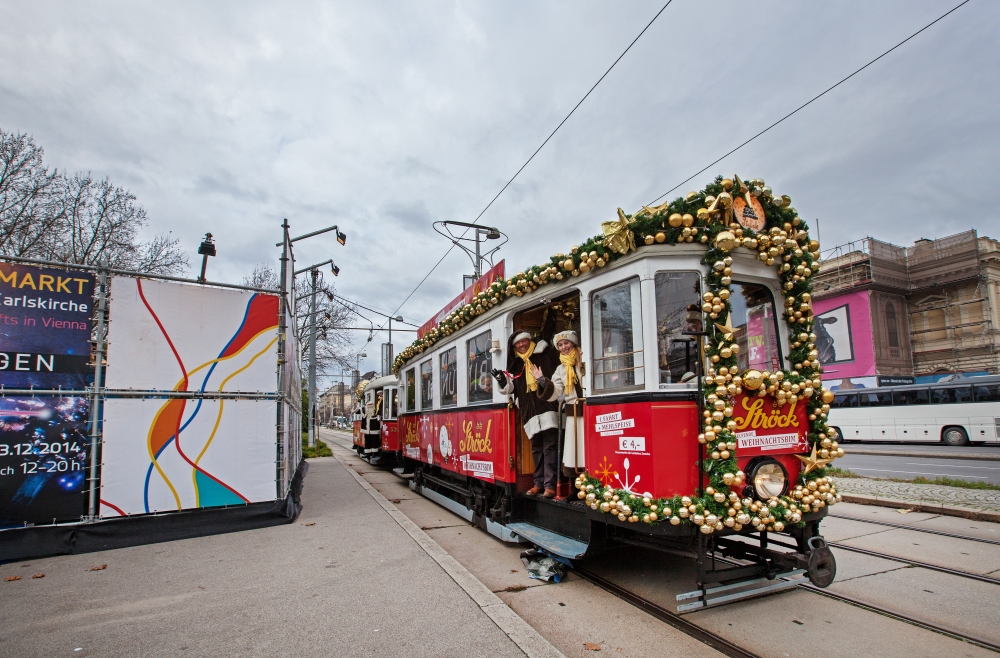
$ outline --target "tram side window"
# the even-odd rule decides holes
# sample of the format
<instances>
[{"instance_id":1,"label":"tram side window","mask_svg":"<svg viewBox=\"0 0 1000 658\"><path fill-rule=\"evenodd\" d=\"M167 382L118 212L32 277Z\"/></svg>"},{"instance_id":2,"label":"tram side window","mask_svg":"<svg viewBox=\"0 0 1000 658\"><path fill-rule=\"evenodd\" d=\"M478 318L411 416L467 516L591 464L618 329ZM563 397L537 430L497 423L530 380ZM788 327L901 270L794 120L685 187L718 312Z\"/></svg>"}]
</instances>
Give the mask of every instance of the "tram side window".
<instances>
[{"instance_id":1,"label":"tram side window","mask_svg":"<svg viewBox=\"0 0 1000 658\"><path fill-rule=\"evenodd\" d=\"M591 299L592 312L594 367L594 391L602 391L638 387L644 384L644 370L639 278L634 278L593 293Z\"/></svg>"},{"instance_id":2,"label":"tram side window","mask_svg":"<svg viewBox=\"0 0 1000 658\"><path fill-rule=\"evenodd\" d=\"M779 344L777 317L772 293L766 286L755 284L733 282L731 286L732 325L736 330L736 336L739 346L738 361L740 371L751 369L774 371L780 369L782 363Z\"/></svg>"},{"instance_id":3,"label":"tram side window","mask_svg":"<svg viewBox=\"0 0 1000 658\"><path fill-rule=\"evenodd\" d=\"M975 386L975 398L977 402L996 402L1000 401L1000 384L992 384L988 385L979 385Z\"/></svg>"},{"instance_id":4,"label":"tram side window","mask_svg":"<svg viewBox=\"0 0 1000 658\"><path fill-rule=\"evenodd\" d=\"M491 346L491 331L486 331L470 339L467 344L468 358L468 395L469 403L486 402L492 401L492 378L490 374L492 367L492 354L489 350Z\"/></svg>"},{"instance_id":5,"label":"tram side window","mask_svg":"<svg viewBox=\"0 0 1000 658\"><path fill-rule=\"evenodd\" d=\"M702 331L702 311L700 305L701 275L695 272L663 272L655 274L656 322L658 349L659 384L679 383L684 374L695 370L698 351L694 336L686 336L683 332Z\"/></svg>"},{"instance_id":6,"label":"tram side window","mask_svg":"<svg viewBox=\"0 0 1000 658\"><path fill-rule=\"evenodd\" d=\"M893 405L911 405L928 404L930 400L930 393L928 389L893 391Z\"/></svg>"},{"instance_id":7,"label":"tram side window","mask_svg":"<svg viewBox=\"0 0 1000 658\"><path fill-rule=\"evenodd\" d=\"M441 406L453 406L457 404L457 375L456 371L457 357L457 347L454 347L440 354L440 394Z\"/></svg>"},{"instance_id":8,"label":"tram side window","mask_svg":"<svg viewBox=\"0 0 1000 658\"><path fill-rule=\"evenodd\" d=\"M421 411L430 410L433 406L433 365L431 359L420 364L420 389Z\"/></svg>"},{"instance_id":9,"label":"tram side window","mask_svg":"<svg viewBox=\"0 0 1000 658\"><path fill-rule=\"evenodd\" d=\"M881 392L875 391L863 391L859 396L860 405L869 407L884 406L890 406L893 404L891 391L885 391Z\"/></svg>"},{"instance_id":10,"label":"tram side window","mask_svg":"<svg viewBox=\"0 0 1000 658\"><path fill-rule=\"evenodd\" d=\"M407 412L411 412L416 410L416 403L415 368L411 368L405 372L405 388L406 402L405 407Z\"/></svg>"},{"instance_id":11,"label":"tram side window","mask_svg":"<svg viewBox=\"0 0 1000 658\"><path fill-rule=\"evenodd\" d=\"M937 404L959 403L972 401L972 392L971 387L959 387L957 388L952 388L932 389L932 403Z\"/></svg>"},{"instance_id":12,"label":"tram side window","mask_svg":"<svg viewBox=\"0 0 1000 658\"><path fill-rule=\"evenodd\" d=\"M389 404L385 405L386 411L384 417L388 420L393 420L397 418L398 412L398 391L396 388L388 389L389 400Z\"/></svg>"}]
</instances>

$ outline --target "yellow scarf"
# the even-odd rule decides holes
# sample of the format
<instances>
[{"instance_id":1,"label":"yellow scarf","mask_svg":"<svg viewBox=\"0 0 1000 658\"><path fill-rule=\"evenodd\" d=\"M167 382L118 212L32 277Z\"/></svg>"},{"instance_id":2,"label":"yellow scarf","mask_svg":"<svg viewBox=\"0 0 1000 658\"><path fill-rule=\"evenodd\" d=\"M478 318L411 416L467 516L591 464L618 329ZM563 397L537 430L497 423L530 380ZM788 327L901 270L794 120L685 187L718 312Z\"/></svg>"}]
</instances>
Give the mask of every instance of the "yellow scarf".
<instances>
[{"instance_id":1,"label":"yellow scarf","mask_svg":"<svg viewBox=\"0 0 1000 658\"><path fill-rule=\"evenodd\" d=\"M524 361L524 374L527 391L533 392L537 391L538 387L537 381L530 371L532 365L530 358L536 346L536 345L532 340L526 352L522 354L514 350L515 354Z\"/></svg>"},{"instance_id":2,"label":"yellow scarf","mask_svg":"<svg viewBox=\"0 0 1000 658\"><path fill-rule=\"evenodd\" d=\"M579 350L574 348L572 352L567 355L560 353L560 363L564 365L566 370L565 383L565 391L575 390L575 385L577 380L575 370L575 366L578 360Z\"/></svg>"}]
</instances>

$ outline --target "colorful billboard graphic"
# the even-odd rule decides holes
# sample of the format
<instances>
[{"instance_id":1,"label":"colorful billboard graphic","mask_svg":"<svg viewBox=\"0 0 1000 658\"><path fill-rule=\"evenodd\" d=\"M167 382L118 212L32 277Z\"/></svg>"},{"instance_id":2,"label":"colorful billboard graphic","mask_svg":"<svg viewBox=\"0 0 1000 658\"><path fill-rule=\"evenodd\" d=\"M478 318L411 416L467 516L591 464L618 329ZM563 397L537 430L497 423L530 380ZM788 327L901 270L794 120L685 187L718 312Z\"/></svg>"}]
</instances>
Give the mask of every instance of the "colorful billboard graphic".
<instances>
[{"instance_id":1,"label":"colorful billboard graphic","mask_svg":"<svg viewBox=\"0 0 1000 658\"><path fill-rule=\"evenodd\" d=\"M105 402L103 460L100 502L100 515L106 517L232 505L276 499L276 400L169 400L150 398L145 399L110 399Z\"/></svg>"},{"instance_id":2,"label":"colorful billboard graphic","mask_svg":"<svg viewBox=\"0 0 1000 658\"><path fill-rule=\"evenodd\" d=\"M93 307L94 276L87 272L0 262L0 383L6 388L48 388L83 389L92 378L92 368L88 368Z\"/></svg>"},{"instance_id":3,"label":"colorful billboard graphic","mask_svg":"<svg viewBox=\"0 0 1000 658\"><path fill-rule=\"evenodd\" d=\"M142 400L107 400L105 412L101 515L129 514L245 503L275 499L276 409L274 401L162 398L152 397ZM112 282L109 340L107 388L158 391L240 392L271 392L276 389L278 304L277 296L183 284L116 277Z\"/></svg>"},{"instance_id":4,"label":"colorful billboard graphic","mask_svg":"<svg viewBox=\"0 0 1000 658\"><path fill-rule=\"evenodd\" d=\"M823 381L875 376L875 358L868 291L863 290L815 301L813 305L815 316L814 331L817 337L816 346L824 370Z\"/></svg>"},{"instance_id":5,"label":"colorful billboard graphic","mask_svg":"<svg viewBox=\"0 0 1000 658\"><path fill-rule=\"evenodd\" d=\"M0 399L0 527L20 526L26 523L47 524L55 522L78 521L86 512L86 474L89 442L87 435L89 401L84 398L30 397L9 397Z\"/></svg>"}]
</instances>

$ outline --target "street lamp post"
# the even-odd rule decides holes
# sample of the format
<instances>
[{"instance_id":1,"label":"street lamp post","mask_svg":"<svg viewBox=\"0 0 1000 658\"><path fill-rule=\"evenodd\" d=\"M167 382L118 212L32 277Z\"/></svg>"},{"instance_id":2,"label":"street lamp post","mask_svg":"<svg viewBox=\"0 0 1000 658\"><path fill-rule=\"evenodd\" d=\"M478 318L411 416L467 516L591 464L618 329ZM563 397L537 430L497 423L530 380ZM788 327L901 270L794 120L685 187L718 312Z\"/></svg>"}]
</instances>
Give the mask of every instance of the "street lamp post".
<instances>
[{"instance_id":1,"label":"street lamp post","mask_svg":"<svg viewBox=\"0 0 1000 658\"><path fill-rule=\"evenodd\" d=\"M309 337L308 393L309 399L308 424L308 446L315 447L316 404L315 400L316 386L316 339L317 333L316 310L316 300L319 272L319 268L329 264L334 275L339 276L339 268L331 259L327 260L293 272L293 276L307 271L311 272L310 293L310 303L308 319Z\"/></svg>"}]
</instances>

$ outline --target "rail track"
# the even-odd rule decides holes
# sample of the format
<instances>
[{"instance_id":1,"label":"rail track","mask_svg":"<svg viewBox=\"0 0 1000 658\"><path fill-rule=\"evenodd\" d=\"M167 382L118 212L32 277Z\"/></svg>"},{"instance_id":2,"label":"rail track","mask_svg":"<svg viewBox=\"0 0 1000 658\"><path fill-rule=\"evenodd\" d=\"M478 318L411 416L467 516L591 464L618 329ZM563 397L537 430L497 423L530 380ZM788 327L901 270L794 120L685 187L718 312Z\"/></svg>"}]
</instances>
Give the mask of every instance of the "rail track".
<instances>
[{"instance_id":1,"label":"rail track","mask_svg":"<svg viewBox=\"0 0 1000 658\"><path fill-rule=\"evenodd\" d=\"M833 518L884 526L900 529L910 530L952 538L962 539L970 541L996 545L1000 545L1000 540L995 540L984 538L975 537L931 529L908 524L902 524L876 520L859 518L850 516L830 514L828 518Z\"/></svg>"}]
</instances>

